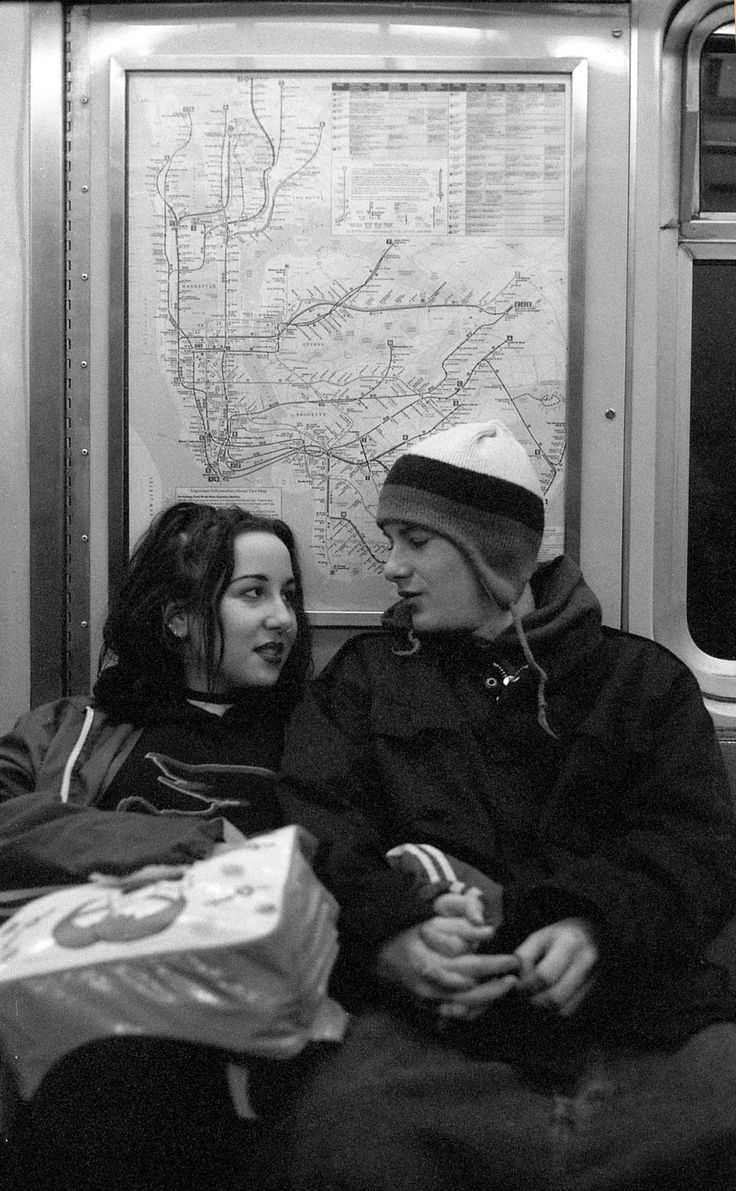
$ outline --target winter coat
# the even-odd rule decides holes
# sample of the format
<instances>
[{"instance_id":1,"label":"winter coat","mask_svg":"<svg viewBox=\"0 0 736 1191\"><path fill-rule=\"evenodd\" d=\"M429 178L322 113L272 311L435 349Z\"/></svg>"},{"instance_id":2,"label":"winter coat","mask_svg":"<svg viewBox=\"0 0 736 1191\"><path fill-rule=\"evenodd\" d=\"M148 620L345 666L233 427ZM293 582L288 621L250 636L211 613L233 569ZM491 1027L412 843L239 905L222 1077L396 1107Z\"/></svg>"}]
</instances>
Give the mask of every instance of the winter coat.
<instances>
[{"instance_id":1,"label":"winter coat","mask_svg":"<svg viewBox=\"0 0 736 1191\"><path fill-rule=\"evenodd\" d=\"M466 634L426 635L418 652L409 653L399 613L390 613L383 631L362 634L347 642L315 681L309 698L293 719L283 768L296 782L313 782L312 799L343 818L344 830L325 828L318 870L342 903L344 954L354 964L357 983L365 978L366 963L381 943L430 913L405 875L390 870L382 858L389 848L406 841L430 843L474 865L504 887L504 920L493 950L511 951L534 929L576 915L592 921L601 947L597 983L575 1020L632 1040L678 1039L710 1021L736 1018L736 1002L724 983L725 974L706 965L702 954L736 907L736 834L728 783L713 728L694 677L673 654L649 640L602 626L600 606L573 561L563 557L539 568L532 581L537 609L523 620L532 654L547 673L548 734L537 720L538 677L529 669L513 628L486 644Z\"/></svg>"},{"instance_id":2,"label":"winter coat","mask_svg":"<svg viewBox=\"0 0 736 1191\"><path fill-rule=\"evenodd\" d=\"M93 805L107 787L140 736L142 727L115 719L85 695L47 703L21 717L11 732L0 739L0 801L38 791L58 792L60 800L86 806Z\"/></svg>"},{"instance_id":3,"label":"winter coat","mask_svg":"<svg viewBox=\"0 0 736 1191\"><path fill-rule=\"evenodd\" d=\"M233 734L233 759L247 763L215 767L211 774L203 774L201 764L193 777L193 803L182 817L176 816L187 790L188 733L207 752L207 741L219 739L220 754L228 752L228 735L223 746L223 722L182 700L155 699L120 683L113 672L97 685L95 698L75 697L44 704L21 717L11 732L0 738L0 888L15 889L85 879L90 871L126 872L150 863L185 863L208 856L214 844L232 835L216 801L201 798L204 778L214 791L229 784L248 807L246 796L254 792L262 800L264 819L261 830L280 826L283 819L275 794L276 773L269 773L279 762L283 731L274 699L261 692L242 712L228 730ZM178 772L163 776L158 807L132 798L119 803L120 814L108 809L110 791L144 732L158 725L173 735L185 755L161 758L167 765L185 762ZM254 709L275 717L267 724L251 713ZM223 798L224 813L235 798ZM240 807L233 807L230 817L236 820Z\"/></svg>"}]
</instances>

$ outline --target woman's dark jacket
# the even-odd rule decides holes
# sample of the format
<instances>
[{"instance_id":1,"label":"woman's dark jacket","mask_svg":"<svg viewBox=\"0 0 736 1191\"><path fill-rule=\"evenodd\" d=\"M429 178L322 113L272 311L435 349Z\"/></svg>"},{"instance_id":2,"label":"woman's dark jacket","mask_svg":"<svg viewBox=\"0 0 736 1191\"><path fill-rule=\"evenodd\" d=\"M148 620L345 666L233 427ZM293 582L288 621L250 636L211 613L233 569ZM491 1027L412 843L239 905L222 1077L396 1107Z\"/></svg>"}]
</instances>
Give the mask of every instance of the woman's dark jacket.
<instances>
[{"instance_id":1,"label":"woman's dark jacket","mask_svg":"<svg viewBox=\"0 0 736 1191\"><path fill-rule=\"evenodd\" d=\"M308 790L314 817L309 827L324 840L317 868L342 905L343 971L354 970L356 987L365 977L367 962L379 944L431 913L406 876L386 866L384 852L400 842L429 842L474 865L504 886L504 922L493 949L510 951L536 928L575 915L592 920L600 940L601 958L596 988L575 1017L576 1025L632 1041L676 1040L711 1021L736 1018L736 1002L724 983L725 974L705 963L702 953L736 909L736 834L727 779L713 727L692 674L671 652L641 637L602 627L600 606L574 563L562 557L539 568L532 582L537 609L523 621L532 654L547 673L548 733L539 724L537 709L538 677L529 668L512 628L485 646L468 634L425 636L418 651L409 655L400 615L389 613L385 630L359 635L344 646L315 681L309 698L292 720L283 767L297 789Z\"/></svg>"},{"instance_id":2,"label":"woman's dark jacket","mask_svg":"<svg viewBox=\"0 0 736 1191\"><path fill-rule=\"evenodd\" d=\"M284 821L276 794L276 776L281 754L286 713L277 692L258 690L244 693L222 717L208 713L182 697L142 689L112 667L101 674L93 697L73 697L42 705L21 717L12 730L0 739L0 889L13 889L82 880L93 870L122 874L151 863L186 863L209 855L215 843L230 836L228 824L246 834L279 827Z\"/></svg>"}]
</instances>

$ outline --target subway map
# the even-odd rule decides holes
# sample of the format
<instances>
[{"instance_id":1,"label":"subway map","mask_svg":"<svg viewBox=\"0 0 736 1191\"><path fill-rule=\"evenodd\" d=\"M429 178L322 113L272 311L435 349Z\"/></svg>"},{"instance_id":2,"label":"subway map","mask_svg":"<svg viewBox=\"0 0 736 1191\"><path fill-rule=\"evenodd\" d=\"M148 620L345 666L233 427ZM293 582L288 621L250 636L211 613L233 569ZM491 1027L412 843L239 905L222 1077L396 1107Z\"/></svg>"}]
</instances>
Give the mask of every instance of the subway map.
<instances>
[{"instance_id":1,"label":"subway map","mask_svg":"<svg viewBox=\"0 0 736 1191\"><path fill-rule=\"evenodd\" d=\"M131 541L160 507L174 498L237 503L287 519L299 541L309 608L318 614L380 612L391 594L381 575L385 546L373 519L379 487L399 451L453 422L499 417L510 425L534 459L547 502L546 553L562 547L565 475L568 297L569 92L564 76L410 77L214 72L138 72L130 75L128 99L127 219L129 496Z\"/></svg>"}]
</instances>

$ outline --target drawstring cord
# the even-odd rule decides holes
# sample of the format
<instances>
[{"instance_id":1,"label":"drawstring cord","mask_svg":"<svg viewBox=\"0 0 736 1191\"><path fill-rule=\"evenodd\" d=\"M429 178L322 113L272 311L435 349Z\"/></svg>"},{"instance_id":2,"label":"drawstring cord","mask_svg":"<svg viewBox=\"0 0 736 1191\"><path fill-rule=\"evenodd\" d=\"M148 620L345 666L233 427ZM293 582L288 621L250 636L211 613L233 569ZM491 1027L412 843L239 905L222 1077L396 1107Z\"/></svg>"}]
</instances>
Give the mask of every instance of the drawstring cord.
<instances>
[{"instance_id":1,"label":"drawstring cord","mask_svg":"<svg viewBox=\"0 0 736 1191\"><path fill-rule=\"evenodd\" d=\"M402 648L396 643L392 646L391 651L394 655L401 657L411 657L421 650L421 643L413 628L411 613L403 601L398 605L396 621L405 634L408 640L409 644L408 648Z\"/></svg>"},{"instance_id":2,"label":"drawstring cord","mask_svg":"<svg viewBox=\"0 0 736 1191\"><path fill-rule=\"evenodd\" d=\"M546 672L534 658L527 640L517 606L513 604L510 609L513 626L522 649L525 658L529 666L538 676L537 697L537 718L540 725L550 736L557 738L557 734L550 727L547 716L547 702L545 692L548 676Z\"/></svg>"},{"instance_id":3,"label":"drawstring cord","mask_svg":"<svg viewBox=\"0 0 736 1191\"><path fill-rule=\"evenodd\" d=\"M394 645L391 650L394 655L402 657L410 657L420 651L421 643L412 629L407 629L407 637L411 647L405 649L401 649Z\"/></svg>"}]
</instances>

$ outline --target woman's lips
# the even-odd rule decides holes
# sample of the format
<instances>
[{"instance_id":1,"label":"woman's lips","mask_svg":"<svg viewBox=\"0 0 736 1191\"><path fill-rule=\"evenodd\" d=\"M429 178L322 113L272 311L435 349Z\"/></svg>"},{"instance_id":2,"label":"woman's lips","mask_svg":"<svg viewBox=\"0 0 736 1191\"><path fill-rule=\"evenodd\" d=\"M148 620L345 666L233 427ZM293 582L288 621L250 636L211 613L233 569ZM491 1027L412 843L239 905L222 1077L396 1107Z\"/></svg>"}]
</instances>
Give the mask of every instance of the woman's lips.
<instances>
[{"instance_id":1,"label":"woman's lips","mask_svg":"<svg viewBox=\"0 0 736 1191\"><path fill-rule=\"evenodd\" d=\"M256 648L255 652L265 660L273 664L279 663L284 660L285 651L285 647L283 643L277 642L270 642Z\"/></svg>"}]
</instances>

